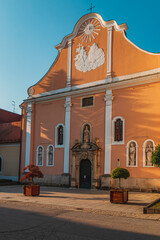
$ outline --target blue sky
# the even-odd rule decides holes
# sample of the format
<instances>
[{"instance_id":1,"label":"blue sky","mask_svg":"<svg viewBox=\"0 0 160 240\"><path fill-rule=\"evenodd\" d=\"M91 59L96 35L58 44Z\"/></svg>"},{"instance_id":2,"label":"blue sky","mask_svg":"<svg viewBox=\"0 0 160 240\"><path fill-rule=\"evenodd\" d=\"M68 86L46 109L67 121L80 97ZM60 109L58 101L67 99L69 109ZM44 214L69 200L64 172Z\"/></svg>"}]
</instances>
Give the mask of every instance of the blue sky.
<instances>
[{"instance_id":1,"label":"blue sky","mask_svg":"<svg viewBox=\"0 0 160 240\"><path fill-rule=\"evenodd\" d=\"M27 98L27 88L40 80L50 67L57 55L57 50L53 47L61 42L64 37L72 32L77 21L84 15L88 13L87 9L90 7L91 0L16 0L0 0L0 87L0 108L1 108L11 111L13 110L12 101L15 101L16 105L16 112L20 113L19 105ZM91 2L95 5L94 12L98 12L106 21L112 19L116 20L118 24L127 23L128 27L127 36L130 40L140 47L151 52L160 52L160 13L159 15L160 4L160 0L136 0L132 1L124 0L119 1L119 0L110 1L104 0L94 0Z\"/></svg>"}]
</instances>

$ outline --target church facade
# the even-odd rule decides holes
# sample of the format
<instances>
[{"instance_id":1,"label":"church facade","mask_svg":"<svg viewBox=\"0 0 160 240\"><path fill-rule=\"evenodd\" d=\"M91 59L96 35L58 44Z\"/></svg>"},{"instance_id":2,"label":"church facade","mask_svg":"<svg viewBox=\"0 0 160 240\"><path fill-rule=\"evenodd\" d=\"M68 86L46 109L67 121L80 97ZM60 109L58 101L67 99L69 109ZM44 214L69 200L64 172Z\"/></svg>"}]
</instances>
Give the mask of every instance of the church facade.
<instances>
[{"instance_id":1,"label":"church facade","mask_svg":"<svg viewBox=\"0 0 160 240\"><path fill-rule=\"evenodd\" d=\"M104 21L98 13L91 13L82 17L76 24L73 33L65 37L56 47L58 55L50 69L40 81L28 89L28 97L22 104L22 134L21 169L31 163L38 165L44 174L43 182L47 184L87 188L96 187L111 187L111 171L118 166L129 169L130 178L122 183L124 187L135 189L145 189L160 190L160 170L151 164L151 156L154 149L160 142L160 99L159 95L160 89L160 54L150 53L139 48L126 37L126 32L128 28L126 24L118 25L114 20ZM116 182L112 181L113 187Z\"/></svg>"}]
</instances>

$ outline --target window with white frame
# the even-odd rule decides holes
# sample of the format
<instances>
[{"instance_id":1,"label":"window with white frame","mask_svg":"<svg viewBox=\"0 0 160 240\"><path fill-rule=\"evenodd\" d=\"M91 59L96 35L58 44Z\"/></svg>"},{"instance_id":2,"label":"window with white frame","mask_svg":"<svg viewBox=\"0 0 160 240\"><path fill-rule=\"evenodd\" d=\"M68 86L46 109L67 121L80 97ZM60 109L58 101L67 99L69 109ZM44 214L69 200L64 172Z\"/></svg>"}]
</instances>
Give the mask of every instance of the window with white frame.
<instances>
[{"instance_id":1,"label":"window with white frame","mask_svg":"<svg viewBox=\"0 0 160 240\"><path fill-rule=\"evenodd\" d=\"M53 145L49 145L47 148L47 166L54 166L54 149Z\"/></svg>"},{"instance_id":2,"label":"window with white frame","mask_svg":"<svg viewBox=\"0 0 160 240\"><path fill-rule=\"evenodd\" d=\"M125 121L122 117L118 116L119 117L115 117L112 121L112 144L116 144L116 145L120 144L124 144L124 135Z\"/></svg>"},{"instance_id":3,"label":"window with white frame","mask_svg":"<svg viewBox=\"0 0 160 240\"><path fill-rule=\"evenodd\" d=\"M55 147L58 148L63 148L64 146L64 125L60 123L60 124L57 125L55 129Z\"/></svg>"},{"instance_id":4,"label":"window with white frame","mask_svg":"<svg viewBox=\"0 0 160 240\"><path fill-rule=\"evenodd\" d=\"M41 145L37 147L37 151L36 151L37 153L36 156L37 154L36 159L36 165L39 166L43 166L43 156L44 152L43 145L42 147Z\"/></svg>"},{"instance_id":5,"label":"window with white frame","mask_svg":"<svg viewBox=\"0 0 160 240\"><path fill-rule=\"evenodd\" d=\"M149 139L148 139L144 142L143 147L143 166L146 167L153 167L153 165L151 161L152 154L155 149L155 144L153 140Z\"/></svg>"},{"instance_id":6,"label":"window with white frame","mask_svg":"<svg viewBox=\"0 0 160 240\"><path fill-rule=\"evenodd\" d=\"M2 171L2 156L0 154L0 174Z\"/></svg>"},{"instance_id":7,"label":"window with white frame","mask_svg":"<svg viewBox=\"0 0 160 240\"><path fill-rule=\"evenodd\" d=\"M125 164L129 167L137 167L138 153L138 146L136 141L132 140L128 142L127 147L127 154L126 152L127 158L127 164Z\"/></svg>"},{"instance_id":8,"label":"window with white frame","mask_svg":"<svg viewBox=\"0 0 160 240\"><path fill-rule=\"evenodd\" d=\"M92 96L88 96L90 97L83 97L81 100L81 106L84 107L90 107L94 105L94 97Z\"/></svg>"}]
</instances>

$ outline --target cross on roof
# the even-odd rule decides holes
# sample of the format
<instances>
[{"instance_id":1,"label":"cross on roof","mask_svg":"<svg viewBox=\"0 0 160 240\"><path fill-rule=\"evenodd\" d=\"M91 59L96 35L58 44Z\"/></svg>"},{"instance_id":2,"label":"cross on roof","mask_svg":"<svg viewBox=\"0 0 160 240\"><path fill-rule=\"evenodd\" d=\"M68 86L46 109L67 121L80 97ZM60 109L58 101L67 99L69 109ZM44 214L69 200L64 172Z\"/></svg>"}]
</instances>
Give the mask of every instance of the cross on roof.
<instances>
[{"instance_id":1,"label":"cross on roof","mask_svg":"<svg viewBox=\"0 0 160 240\"><path fill-rule=\"evenodd\" d=\"M94 5L93 7L91 2L91 6L89 9L86 10L89 11L90 9L90 13L92 13L92 9L96 7Z\"/></svg>"}]
</instances>

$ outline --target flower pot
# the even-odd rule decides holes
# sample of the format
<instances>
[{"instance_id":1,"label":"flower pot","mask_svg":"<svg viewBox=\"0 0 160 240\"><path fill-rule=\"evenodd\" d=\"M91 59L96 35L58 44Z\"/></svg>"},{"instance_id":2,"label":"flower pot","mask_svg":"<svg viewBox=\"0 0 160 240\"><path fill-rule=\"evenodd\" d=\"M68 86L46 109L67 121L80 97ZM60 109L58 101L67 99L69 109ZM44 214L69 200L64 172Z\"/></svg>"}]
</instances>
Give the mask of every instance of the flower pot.
<instances>
[{"instance_id":1,"label":"flower pot","mask_svg":"<svg viewBox=\"0 0 160 240\"><path fill-rule=\"evenodd\" d=\"M24 185L24 195L27 196L38 196L40 193L40 186L38 185Z\"/></svg>"},{"instance_id":2,"label":"flower pot","mask_svg":"<svg viewBox=\"0 0 160 240\"><path fill-rule=\"evenodd\" d=\"M110 202L113 203L122 203L122 204L127 202L128 200L128 190L115 189L111 189L110 192Z\"/></svg>"}]
</instances>

